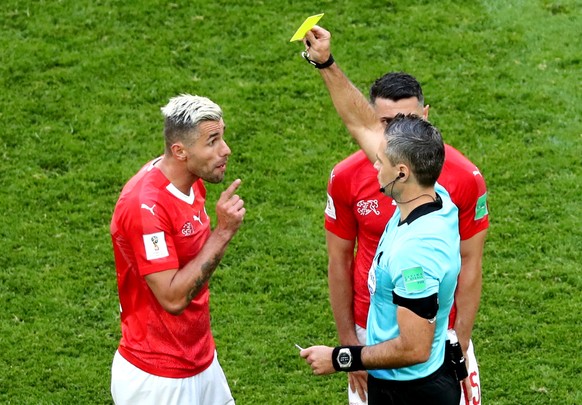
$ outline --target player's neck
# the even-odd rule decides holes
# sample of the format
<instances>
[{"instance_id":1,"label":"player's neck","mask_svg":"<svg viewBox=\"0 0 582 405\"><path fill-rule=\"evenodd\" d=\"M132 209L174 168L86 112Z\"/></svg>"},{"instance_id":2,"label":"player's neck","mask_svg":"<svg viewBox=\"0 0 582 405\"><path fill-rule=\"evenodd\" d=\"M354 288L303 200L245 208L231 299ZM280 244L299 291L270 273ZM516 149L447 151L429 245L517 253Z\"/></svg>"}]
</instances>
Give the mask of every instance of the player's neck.
<instances>
[{"instance_id":1,"label":"player's neck","mask_svg":"<svg viewBox=\"0 0 582 405\"><path fill-rule=\"evenodd\" d=\"M192 175L186 168L185 163L177 161L171 157L164 155L162 159L156 165L168 180L179 190L185 195L189 195L192 186L198 179L197 177Z\"/></svg>"}]
</instances>

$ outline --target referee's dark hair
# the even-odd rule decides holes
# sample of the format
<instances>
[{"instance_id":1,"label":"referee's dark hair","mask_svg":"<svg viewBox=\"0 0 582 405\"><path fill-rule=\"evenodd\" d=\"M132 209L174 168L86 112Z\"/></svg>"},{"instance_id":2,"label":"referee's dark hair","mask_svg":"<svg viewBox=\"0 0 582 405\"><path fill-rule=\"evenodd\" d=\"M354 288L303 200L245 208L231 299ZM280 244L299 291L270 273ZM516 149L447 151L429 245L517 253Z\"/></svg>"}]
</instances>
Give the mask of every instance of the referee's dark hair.
<instances>
[{"instance_id":1,"label":"referee's dark hair","mask_svg":"<svg viewBox=\"0 0 582 405\"><path fill-rule=\"evenodd\" d=\"M445 152L443 140L440 131L433 125L414 114L397 114L387 127L385 131L385 138L387 142L385 154L393 165L401 163L407 164L414 174L419 184L426 187L433 186L440 175L444 161Z\"/></svg>"}]
</instances>

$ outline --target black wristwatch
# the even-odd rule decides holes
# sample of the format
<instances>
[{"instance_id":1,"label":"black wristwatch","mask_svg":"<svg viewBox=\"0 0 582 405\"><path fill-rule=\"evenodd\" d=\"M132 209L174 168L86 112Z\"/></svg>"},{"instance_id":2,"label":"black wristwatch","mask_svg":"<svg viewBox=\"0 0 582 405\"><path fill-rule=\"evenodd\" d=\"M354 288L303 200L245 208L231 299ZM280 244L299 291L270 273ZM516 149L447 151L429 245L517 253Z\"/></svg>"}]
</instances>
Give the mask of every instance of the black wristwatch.
<instances>
[{"instance_id":1,"label":"black wristwatch","mask_svg":"<svg viewBox=\"0 0 582 405\"><path fill-rule=\"evenodd\" d=\"M364 346L338 346L333 349L331 359L334 370L337 371L351 372L365 369L362 363L361 354Z\"/></svg>"},{"instance_id":2,"label":"black wristwatch","mask_svg":"<svg viewBox=\"0 0 582 405\"><path fill-rule=\"evenodd\" d=\"M341 369L347 369L351 367L353 361L353 357L350 349L346 347L339 349L339 351L336 359L338 364Z\"/></svg>"}]
</instances>

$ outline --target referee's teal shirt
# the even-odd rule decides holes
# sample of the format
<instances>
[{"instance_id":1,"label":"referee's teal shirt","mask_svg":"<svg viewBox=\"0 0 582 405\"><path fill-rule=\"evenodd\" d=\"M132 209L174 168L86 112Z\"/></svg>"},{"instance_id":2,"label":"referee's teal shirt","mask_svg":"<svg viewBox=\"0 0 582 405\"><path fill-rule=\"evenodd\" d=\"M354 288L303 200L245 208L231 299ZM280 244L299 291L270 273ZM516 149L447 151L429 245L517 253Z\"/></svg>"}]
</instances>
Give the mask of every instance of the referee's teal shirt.
<instances>
[{"instance_id":1,"label":"referee's teal shirt","mask_svg":"<svg viewBox=\"0 0 582 405\"><path fill-rule=\"evenodd\" d=\"M380 379L406 381L426 377L434 372L443 364L445 352L445 344L449 313L454 300L454 293L461 264L460 253L460 240L458 224L458 210L451 200L447 191L437 183L435 189L442 202L442 208L433 206L439 202L419 207L412 212L404 223L400 224L400 212L398 208L389 222L380 240L372 266L369 273L368 284L371 297L370 308L368 316L366 345L374 345L400 336L396 316L397 307L393 302L392 291L401 297L411 299L428 297L438 292L439 307L436 318L436 328L430 357L427 362L397 369L369 370L370 375ZM429 212L417 217L420 212L426 212L428 208Z\"/></svg>"}]
</instances>

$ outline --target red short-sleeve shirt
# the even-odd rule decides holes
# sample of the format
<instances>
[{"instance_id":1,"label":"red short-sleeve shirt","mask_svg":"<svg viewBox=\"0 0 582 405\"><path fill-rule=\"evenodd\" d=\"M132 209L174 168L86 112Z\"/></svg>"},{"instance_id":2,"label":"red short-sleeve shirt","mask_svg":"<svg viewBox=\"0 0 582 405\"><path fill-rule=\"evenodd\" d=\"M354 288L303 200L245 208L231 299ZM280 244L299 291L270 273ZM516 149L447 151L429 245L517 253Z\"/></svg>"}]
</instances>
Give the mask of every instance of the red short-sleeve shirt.
<instances>
[{"instance_id":1,"label":"red short-sleeve shirt","mask_svg":"<svg viewBox=\"0 0 582 405\"><path fill-rule=\"evenodd\" d=\"M158 160L154 160L145 166L126 184L116 205L111 224L111 233L115 258L120 303L122 336L118 351L122 356L137 367L151 374L171 378L183 378L195 375L206 369L213 360L215 345L210 329L209 292L207 284L180 315L172 315L163 309L145 281L144 276L157 272L181 268L196 256L210 235L210 221L205 209L206 191L202 180L195 182L188 197L175 188L155 165Z\"/></svg>"}]
</instances>

